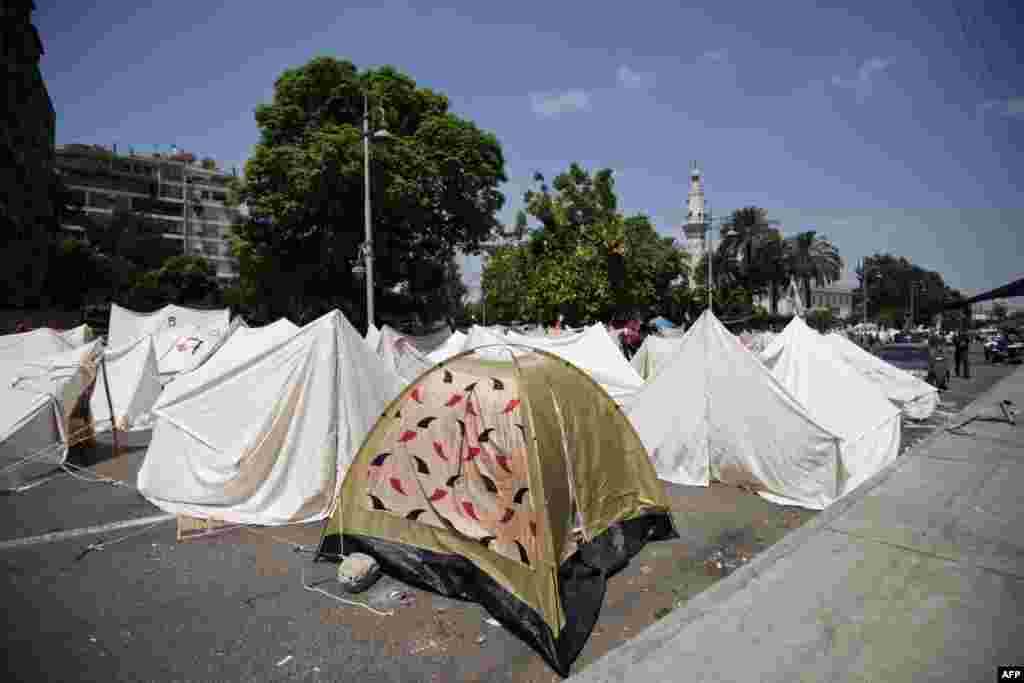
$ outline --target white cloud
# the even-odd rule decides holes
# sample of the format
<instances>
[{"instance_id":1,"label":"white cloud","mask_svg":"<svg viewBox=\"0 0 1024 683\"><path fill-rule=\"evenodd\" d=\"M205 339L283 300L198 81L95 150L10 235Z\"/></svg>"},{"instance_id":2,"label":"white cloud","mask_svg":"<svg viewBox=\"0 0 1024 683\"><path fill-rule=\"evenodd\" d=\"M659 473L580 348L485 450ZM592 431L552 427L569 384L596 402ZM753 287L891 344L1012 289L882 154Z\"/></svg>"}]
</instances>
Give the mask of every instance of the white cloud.
<instances>
[{"instance_id":1,"label":"white cloud","mask_svg":"<svg viewBox=\"0 0 1024 683\"><path fill-rule=\"evenodd\" d=\"M701 56L700 60L717 64L725 62L728 56L728 51L725 49L718 49L704 52Z\"/></svg>"},{"instance_id":2,"label":"white cloud","mask_svg":"<svg viewBox=\"0 0 1024 683\"><path fill-rule=\"evenodd\" d=\"M531 109L539 118L556 118L561 115L581 111L591 111L590 95L585 91L577 89L562 92L530 93Z\"/></svg>"},{"instance_id":3,"label":"white cloud","mask_svg":"<svg viewBox=\"0 0 1024 683\"><path fill-rule=\"evenodd\" d=\"M648 73L639 73L634 71L627 66L623 65L616 70L617 80L622 87L641 90L653 88L655 84L655 78L654 74Z\"/></svg>"},{"instance_id":4,"label":"white cloud","mask_svg":"<svg viewBox=\"0 0 1024 683\"><path fill-rule=\"evenodd\" d=\"M872 92L874 78L892 65L891 60L874 57L865 61L858 69L854 78L844 78L837 75L832 76L832 85L852 90L855 94L858 101L863 102Z\"/></svg>"},{"instance_id":5,"label":"white cloud","mask_svg":"<svg viewBox=\"0 0 1024 683\"><path fill-rule=\"evenodd\" d=\"M1019 96L987 101L981 105L983 110L1000 116L1018 118L1024 118L1024 97Z\"/></svg>"}]
</instances>

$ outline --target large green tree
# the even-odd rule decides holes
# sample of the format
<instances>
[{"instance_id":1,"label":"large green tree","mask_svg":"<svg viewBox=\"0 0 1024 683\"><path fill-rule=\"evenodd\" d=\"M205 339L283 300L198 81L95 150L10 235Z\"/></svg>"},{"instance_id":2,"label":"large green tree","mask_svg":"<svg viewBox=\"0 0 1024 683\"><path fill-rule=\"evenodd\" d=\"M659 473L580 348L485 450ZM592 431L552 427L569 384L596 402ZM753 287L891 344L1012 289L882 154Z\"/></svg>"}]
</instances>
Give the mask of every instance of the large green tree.
<instances>
[{"instance_id":1,"label":"large green tree","mask_svg":"<svg viewBox=\"0 0 1024 683\"><path fill-rule=\"evenodd\" d=\"M686 253L676 248L671 238L661 237L645 215L625 217L619 209L612 170L602 169L592 175L575 162L548 185L541 174L535 176L536 187L524 193L525 213L517 216L516 224L506 235L525 240L520 246L510 245L496 250L484 270L483 284L489 317L538 320L548 323L561 314L574 323L666 310L672 302L672 288L685 285ZM528 232L526 213L540 225Z\"/></svg>"},{"instance_id":2,"label":"large green tree","mask_svg":"<svg viewBox=\"0 0 1024 683\"><path fill-rule=\"evenodd\" d=\"M260 139L246 164L244 178L233 187L234 198L247 205L249 218L236 228L243 289L284 315L311 302L324 307L359 300L364 287L352 271L364 233L363 137L364 95L368 98L372 130L386 129L391 137L373 142L371 180L375 283L379 292L403 284L411 298L437 287L429 263L445 272L455 252L476 253L497 227L495 215L505 201L497 186L506 180L502 150L496 137L450 111L447 97L419 85L393 67L359 71L352 62L321 56L300 67L286 71L275 81L273 102L255 108Z\"/></svg>"},{"instance_id":3,"label":"large green tree","mask_svg":"<svg viewBox=\"0 0 1024 683\"><path fill-rule=\"evenodd\" d=\"M866 268L867 279L868 315L871 320L879 316L891 325L902 325L910 309L912 290L916 290L915 309L918 315L917 323L927 323L935 315L942 312L945 304L963 299L961 293L948 287L938 272L928 270L913 263L907 258L885 253L876 253L857 267L856 272L860 284L854 293L854 310L863 311L863 287Z\"/></svg>"}]
</instances>

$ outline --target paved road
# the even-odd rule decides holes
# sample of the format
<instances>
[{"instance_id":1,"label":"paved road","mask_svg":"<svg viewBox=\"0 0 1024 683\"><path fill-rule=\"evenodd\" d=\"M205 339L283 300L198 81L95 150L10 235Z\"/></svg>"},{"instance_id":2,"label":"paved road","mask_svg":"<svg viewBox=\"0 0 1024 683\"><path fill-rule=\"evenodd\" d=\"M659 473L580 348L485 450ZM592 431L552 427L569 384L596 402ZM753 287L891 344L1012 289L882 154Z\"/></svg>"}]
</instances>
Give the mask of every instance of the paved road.
<instances>
[{"instance_id":1,"label":"paved road","mask_svg":"<svg viewBox=\"0 0 1024 683\"><path fill-rule=\"evenodd\" d=\"M301 588L300 573L334 591L333 565L317 564L285 543L211 541L176 545L173 522L154 527L127 529L104 535L108 548L78 557L95 536L0 551L0 588L9 680L196 681L232 680L489 681L557 680L550 670L534 664L540 658L502 628L488 627L484 610L416 591L416 604L398 609L396 617L376 617ZM157 514L156 510L130 489L82 482L63 476L21 495L0 497L0 541ZM592 642L598 640L629 612L628 582L643 582L642 567L658 564L656 544L639 555L608 591L621 606L603 612ZM1013 369L976 363L972 380L955 380L943 397L949 411L958 409ZM389 593L402 587L386 579L360 598L383 608L398 607ZM136 469L144 451L132 449L104 472L121 476ZM907 439L920 439L927 430L906 427ZM315 528L299 535L303 544L315 542ZM412 639L413 630L432 635L423 642Z\"/></svg>"},{"instance_id":2,"label":"paved road","mask_svg":"<svg viewBox=\"0 0 1024 683\"><path fill-rule=\"evenodd\" d=\"M957 413L978 396L987 391L999 381L1013 372L1019 366L1002 364L993 364L985 361L980 345L974 344L971 353L971 377L967 379L951 376L949 388L940 392L940 406L934 415L927 420L917 424L905 419L902 432L901 450L904 451L919 442L937 426L944 424L953 414Z\"/></svg>"}]
</instances>

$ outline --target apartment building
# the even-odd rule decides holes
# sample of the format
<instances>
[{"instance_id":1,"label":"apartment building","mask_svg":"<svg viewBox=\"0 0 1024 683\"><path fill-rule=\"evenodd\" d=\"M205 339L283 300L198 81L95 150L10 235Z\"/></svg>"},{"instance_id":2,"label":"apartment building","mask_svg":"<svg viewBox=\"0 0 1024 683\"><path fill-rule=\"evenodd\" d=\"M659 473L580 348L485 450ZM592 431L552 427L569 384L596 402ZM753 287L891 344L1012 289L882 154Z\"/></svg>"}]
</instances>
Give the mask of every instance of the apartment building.
<instances>
[{"instance_id":1,"label":"apartment building","mask_svg":"<svg viewBox=\"0 0 1024 683\"><path fill-rule=\"evenodd\" d=\"M195 163L193 156L188 154L164 155L118 154L116 147L110 149L94 145L69 144L57 146L56 165L66 184L82 203L88 218L99 221L112 220L115 207L122 206L139 212L153 225L159 227L164 238L180 244L182 253L201 255L215 265L219 279L230 281L238 278L238 262L231 254L228 240L230 227L239 214L238 210L226 206L228 182L232 176L216 168L207 168ZM64 229L70 232L83 232L82 226L66 225Z\"/></svg>"}]
</instances>

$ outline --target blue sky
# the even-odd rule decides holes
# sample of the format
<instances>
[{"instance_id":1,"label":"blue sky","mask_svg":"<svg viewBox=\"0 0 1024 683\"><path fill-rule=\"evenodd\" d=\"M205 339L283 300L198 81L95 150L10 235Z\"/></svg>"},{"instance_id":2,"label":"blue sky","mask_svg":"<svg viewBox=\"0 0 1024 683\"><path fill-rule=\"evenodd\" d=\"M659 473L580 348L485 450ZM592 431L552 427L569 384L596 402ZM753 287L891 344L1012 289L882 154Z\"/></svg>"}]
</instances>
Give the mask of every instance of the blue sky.
<instances>
[{"instance_id":1,"label":"blue sky","mask_svg":"<svg viewBox=\"0 0 1024 683\"><path fill-rule=\"evenodd\" d=\"M1024 276L1024 205L1019 184L1024 175L1024 54L1015 39L1024 33L1024 14L1014 0L864 0L852 11L813 1L762 3L718 0L708 9L685 9L672 2L608 3L578 2L452 3L444 10L382 0L364 6L332 2L255 3L241 0L170 3L77 3L37 0L35 20L47 49L41 67L57 112L57 143L84 142L148 151L171 144L240 169L258 137L252 109L272 98L274 78L320 54L350 59L360 67L393 64L422 84L448 94L455 111L498 135L507 159L505 222L511 222L535 170L551 178L571 163L614 168L623 209L649 214L662 234L677 236L685 213L688 161L697 159L706 175L706 195L715 215L746 205L764 206L787 234L814 228L836 243L851 272L861 256L887 250L941 273L950 285L972 293ZM466 259L466 281L478 283L479 259Z\"/></svg>"}]
</instances>

